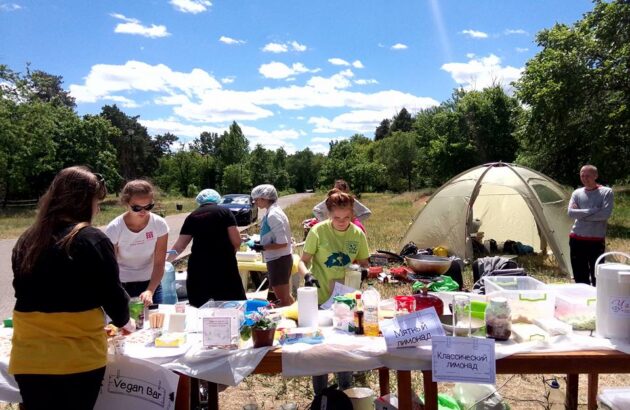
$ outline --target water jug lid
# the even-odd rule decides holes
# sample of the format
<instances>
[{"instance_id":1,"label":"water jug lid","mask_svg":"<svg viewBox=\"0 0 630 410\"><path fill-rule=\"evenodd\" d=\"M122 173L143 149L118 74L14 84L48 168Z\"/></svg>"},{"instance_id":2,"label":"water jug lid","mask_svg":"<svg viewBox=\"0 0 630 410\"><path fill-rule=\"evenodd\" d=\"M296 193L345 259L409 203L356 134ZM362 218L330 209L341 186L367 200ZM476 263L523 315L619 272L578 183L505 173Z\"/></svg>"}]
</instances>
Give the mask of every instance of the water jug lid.
<instances>
[{"instance_id":1,"label":"water jug lid","mask_svg":"<svg viewBox=\"0 0 630 410\"><path fill-rule=\"evenodd\" d=\"M630 272L630 265L619 263L605 263L603 264L598 264L596 267L596 275L598 276L603 275L613 277L611 276L616 276L622 272Z\"/></svg>"}]
</instances>

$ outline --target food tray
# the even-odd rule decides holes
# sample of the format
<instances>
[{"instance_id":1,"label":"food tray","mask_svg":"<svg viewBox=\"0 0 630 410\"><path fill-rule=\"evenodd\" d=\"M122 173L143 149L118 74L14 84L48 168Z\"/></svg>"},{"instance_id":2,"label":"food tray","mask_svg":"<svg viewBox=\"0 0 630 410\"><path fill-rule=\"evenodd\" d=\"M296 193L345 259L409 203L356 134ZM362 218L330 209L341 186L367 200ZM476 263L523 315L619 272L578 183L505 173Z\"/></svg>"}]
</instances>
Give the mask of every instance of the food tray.
<instances>
[{"instance_id":1,"label":"food tray","mask_svg":"<svg viewBox=\"0 0 630 410\"><path fill-rule=\"evenodd\" d=\"M565 284L561 285L552 285L548 287L556 293L555 313L555 317L560 320L572 326L574 330L595 330L596 306L596 299L597 293L596 288L585 284Z\"/></svg>"},{"instance_id":2,"label":"food tray","mask_svg":"<svg viewBox=\"0 0 630 410\"><path fill-rule=\"evenodd\" d=\"M493 276L489 277L484 277L487 299L499 296L507 298L511 309L513 322L526 322L530 323L537 318L550 318L554 317L555 303L555 292L549 289L547 285L533 278L525 276Z\"/></svg>"}]
</instances>

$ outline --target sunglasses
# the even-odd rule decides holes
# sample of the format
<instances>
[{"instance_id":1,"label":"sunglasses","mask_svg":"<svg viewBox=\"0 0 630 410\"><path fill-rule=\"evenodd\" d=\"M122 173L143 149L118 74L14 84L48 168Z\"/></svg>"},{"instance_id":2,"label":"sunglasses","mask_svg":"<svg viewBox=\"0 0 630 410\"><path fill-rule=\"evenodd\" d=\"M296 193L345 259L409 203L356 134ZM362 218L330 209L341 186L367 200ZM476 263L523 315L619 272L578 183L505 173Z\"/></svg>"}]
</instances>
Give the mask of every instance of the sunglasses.
<instances>
[{"instance_id":1,"label":"sunglasses","mask_svg":"<svg viewBox=\"0 0 630 410\"><path fill-rule=\"evenodd\" d=\"M135 205L131 205L130 207L133 212L140 212L143 210L149 211L153 209L155 205L154 203L151 203L145 206Z\"/></svg>"}]
</instances>

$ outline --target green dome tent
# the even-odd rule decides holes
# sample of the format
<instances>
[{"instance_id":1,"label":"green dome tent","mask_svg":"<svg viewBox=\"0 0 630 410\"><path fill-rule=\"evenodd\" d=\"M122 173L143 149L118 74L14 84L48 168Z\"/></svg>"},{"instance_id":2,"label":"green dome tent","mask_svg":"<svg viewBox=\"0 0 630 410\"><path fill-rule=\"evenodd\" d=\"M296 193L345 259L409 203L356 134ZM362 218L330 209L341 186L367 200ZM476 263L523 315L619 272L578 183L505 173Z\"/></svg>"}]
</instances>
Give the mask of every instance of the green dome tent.
<instances>
[{"instance_id":1,"label":"green dome tent","mask_svg":"<svg viewBox=\"0 0 630 410\"><path fill-rule=\"evenodd\" d=\"M485 240L494 239L499 243L509 239L534 247L535 252L545 251L549 247L562 270L570 274L569 234L573 221L566 215L570 194L565 188L547 176L523 166L499 162L482 165L463 172L447 182L434 193L426 204L417 214L400 243L402 247L412 240L419 248L442 246L447 248L450 253L466 259L473 259L471 235L478 231L483 232Z\"/></svg>"}]
</instances>

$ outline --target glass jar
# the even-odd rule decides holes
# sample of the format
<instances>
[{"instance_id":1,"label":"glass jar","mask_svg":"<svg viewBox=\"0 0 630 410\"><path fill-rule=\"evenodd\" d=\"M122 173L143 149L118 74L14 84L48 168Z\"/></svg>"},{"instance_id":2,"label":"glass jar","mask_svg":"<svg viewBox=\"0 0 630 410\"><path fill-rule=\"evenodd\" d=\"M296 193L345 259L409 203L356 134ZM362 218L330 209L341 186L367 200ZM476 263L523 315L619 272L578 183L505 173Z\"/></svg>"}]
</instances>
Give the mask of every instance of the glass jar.
<instances>
[{"instance_id":1,"label":"glass jar","mask_svg":"<svg viewBox=\"0 0 630 410\"><path fill-rule=\"evenodd\" d=\"M485 312L486 332L487 337L500 341L504 341L509 339L511 335L511 311L507 299L503 297L490 298L490 302Z\"/></svg>"}]
</instances>

